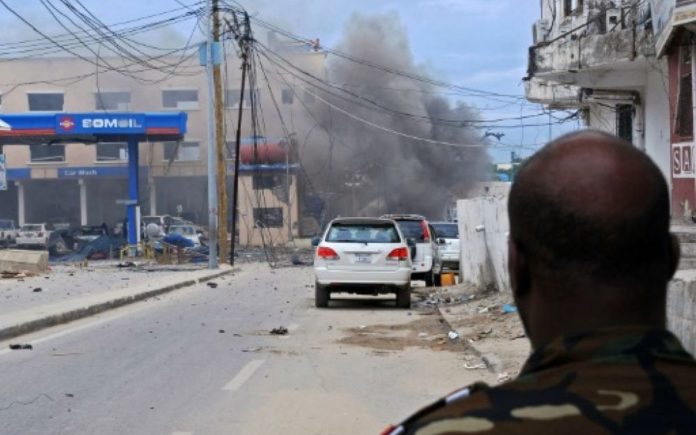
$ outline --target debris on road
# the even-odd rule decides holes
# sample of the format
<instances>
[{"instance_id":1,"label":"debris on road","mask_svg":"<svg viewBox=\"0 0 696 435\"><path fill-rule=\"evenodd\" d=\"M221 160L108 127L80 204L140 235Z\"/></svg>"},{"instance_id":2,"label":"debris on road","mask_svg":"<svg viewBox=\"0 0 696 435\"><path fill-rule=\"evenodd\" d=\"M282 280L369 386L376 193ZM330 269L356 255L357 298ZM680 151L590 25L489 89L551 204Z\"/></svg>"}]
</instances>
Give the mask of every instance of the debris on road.
<instances>
[{"instance_id":1,"label":"debris on road","mask_svg":"<svg viewBox=\"0 0 696 435\"><path fill-rule=\"evenodd\" d=\"M33 350L33 346L30 344L10 344L9 347L12 350Z\"/></svg>"},{"instance_id":2,"label":"debris on road","mask_svg":"<svg viewBox=\"0 0 696 435\"><path fill-rule=\"evenodd\" d=\"M0 273L0 278L4 279L25 278L32 277L36 276L36 274L28 271L22 271L16 272L8 271L4 271Z\"/></svg>"},{"instance_id":3,"label":"debris on road","mask_svg":"<svg viewBox=\"0 0 696 435\"><path fill-rule=\"evenodd\" d=\"M459 338L459 334L455 331L450 331L448 334L448 338L451 340L455 340Z\"/></svg>"},{"instance_id":4,"label":"debris on road","mask_svg":"<svg viewBox=\"0 0 696 435\"><path fill-rule=\"evenodd\" d=\"M42 292L43 290L42 288L38 287L36 288L35 289L34 287L33 292L37 293L35 292Z\"/></svg>"},{"instance_id":5,"label":"debris on road","mask_svg":"<svg viewBox=\"0 0 696 435\"><path fill-rule=\"evenodd\" d=\"M134 262L128 261L126 262L120 263L115 267L120 268L132 268L136 267L136 264Z\"/></svg>"},{"instance_id":6,"label":"debris on road","mask_svg":"<svg viewBox=\"0 0 696 435\"><path fill-rule=\"evenodd\" d=\"M207 285L209 288L217 288L218 286L218 284L214 282L208 282Z\"/></svg>"},{"instance_id":7,"label":"debris on road","mask_svg":"<svg viewBox=\"0 0 696 435\"><path fill-rule=\"evenodd\" d=\"M225 333L225 330L224 329L220 329L218 332L222 334L223 333Z\"/></svg>"},{"instance_id":8,"label":"debris on road","mask_svg":"<svg viewBox=\"0 0 696 435\"><path fill-rule=\"evenodd\" d=\"M502 312L505 314L513 313L517 313L518 310L516 306L511 304L505 304L504 303Z\"/></svg>"},{"instance_id":9,"label":"debris on road","mask_svg":"<svg viewBox=\"0 0 696 435\"><path fill-rule=\"evenodd\" d=\"M485 369L487 368L486 364L483 363L474 365L470 365L467 363L465 363L464 366L465 369L472 370L476 370Z\"/></svg>"},{"instance_id":10,"label":"debris on road","mask_svg":"<svg viewBox=\"0 0 696 435\"><path fill-rule=\"evenodd\" d=\"M501 372L503 373L499 373L498 376L497 381L500 383L506 382L510 380L511 378L511 376L506 372Z\"/></svg>"},{"instance_id":11,"label":"debris on road","mask_svg":"<svg viewBox=\"0 0 696 435\"><path fill-rule=\"evenodd\" d=\"M288 333L288 329L284 327L280 326L282 327L275 328L270 331L270 334L273 335L287 335Z\"/></svg>"}]
</instances>

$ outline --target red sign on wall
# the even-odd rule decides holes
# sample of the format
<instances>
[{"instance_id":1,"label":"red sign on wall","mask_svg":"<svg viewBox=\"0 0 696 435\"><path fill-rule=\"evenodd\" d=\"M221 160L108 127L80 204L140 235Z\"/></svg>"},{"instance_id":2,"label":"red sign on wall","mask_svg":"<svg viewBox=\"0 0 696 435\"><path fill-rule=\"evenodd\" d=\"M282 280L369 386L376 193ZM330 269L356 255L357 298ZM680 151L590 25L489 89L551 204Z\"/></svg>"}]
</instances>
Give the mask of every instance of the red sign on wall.
<instances>
[{"instance_id":1,"label":"red sign on wall","mask_svg":"<svg viewBox=\"0 0 696 435\"><path fill-rule=\"evenodd\" d=\"M673 178L696 178L696 173L694 170L694 145L691 143L672 144L672 172Z\"/></svg>"}]
</instances>

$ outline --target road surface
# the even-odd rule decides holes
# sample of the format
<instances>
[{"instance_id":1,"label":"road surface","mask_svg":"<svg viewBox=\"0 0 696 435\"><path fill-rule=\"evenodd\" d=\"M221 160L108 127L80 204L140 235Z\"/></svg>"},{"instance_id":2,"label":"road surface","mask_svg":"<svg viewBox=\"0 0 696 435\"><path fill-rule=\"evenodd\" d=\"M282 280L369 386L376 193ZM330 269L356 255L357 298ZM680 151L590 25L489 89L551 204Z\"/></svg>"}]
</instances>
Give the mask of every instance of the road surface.
<instances>
[{"instance_id":1,"label":"road surface","mask_svg":"<svg viewBox=\"0 0 696 435\"><path fill-rule=\"evenodd\" d=\"M8 342L0 343L0 433L5 434L297 434L374 434L452 389L479 380L495 382L495 376L485 370L464 370L464 363L475 357L463 346L442 338L447 331L439 316L428 311L395 309L391 299L353 298L332 302L332 308L319 310L313 307L312 268L291 268L272 270L262 264L248 264L237 274L216 280L217 289L203 284L87 319L11 340L12 343L32 344L33 350L9 350ZM281 326L289 329L288 335L270 335L269 330Z\"/></svg>"}]
</instances>

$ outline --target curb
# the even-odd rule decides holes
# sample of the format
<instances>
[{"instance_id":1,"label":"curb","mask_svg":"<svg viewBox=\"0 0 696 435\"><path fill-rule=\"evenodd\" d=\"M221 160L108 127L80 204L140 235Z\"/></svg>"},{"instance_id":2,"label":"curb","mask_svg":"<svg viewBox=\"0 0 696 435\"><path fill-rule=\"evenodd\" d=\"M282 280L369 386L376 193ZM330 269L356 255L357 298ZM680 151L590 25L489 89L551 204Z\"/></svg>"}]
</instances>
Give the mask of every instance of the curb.
<instances>
[{"instance_id":1,"label":"curb","mask_svg":"<svg viewBox=\"0 0 696 435\"><path fill-rule=\"evenodd\" d=\"M470 349L474 355L482 360L485 364L487 369L490 373L497 374L501 371L492 363L472 342L465 341L466 346ZM459 335L459 340L463 340L461 333L455 328L453 326L449 320L449 316L445 313L439 304L437 306L437 311L440 316L445 322L449 330L457 332Z\"/></svg>"},{"instance_id":2,"label":"curb","mask_svg":"<svg viewBox=\"0 0 696 435\"><path fill-rule=\"evenodd\" d=\"M156 289L99 303L86 307L48 316L0 329L0 341L6 340L54 326L91 316L150 298L161 295L186 287L207 282L212 280L232 273L239 272L239 268L234 268L211 275L195 279L187 280Z\"/></svg>"}]
</instances>

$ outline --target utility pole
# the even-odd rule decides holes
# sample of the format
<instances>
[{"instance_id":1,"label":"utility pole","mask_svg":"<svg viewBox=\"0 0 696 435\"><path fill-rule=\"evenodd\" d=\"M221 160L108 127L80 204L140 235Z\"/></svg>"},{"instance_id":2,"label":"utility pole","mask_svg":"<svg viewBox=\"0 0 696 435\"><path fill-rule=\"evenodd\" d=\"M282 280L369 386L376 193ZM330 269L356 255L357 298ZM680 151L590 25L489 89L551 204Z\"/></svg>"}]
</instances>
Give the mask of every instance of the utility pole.
<instances>
[{"instance_id":1,"label":"utility pole","mask_svg":"<svg viewBox=\"0 0 696 435\"><path fill-rule=\"evenodd\" d=\"M208 265L209 269L216 269L218 266L217 249L218 236L217 193L217 184L216 175L217 159L215 131L214 108L215 99L213 69L214 60L213 55L214 54L212 24L212 15L211 0L206 0L206 8L205 12L207 27L207 34L205 63L208 86L208 132L207 136L208 150L208 196L209 230L209 260Z\"/></svg>"},{"instance_id":2,"label":"utility pole","mask_svg":"<svg viewBox=\"0 0 696 435\"><path fill-rule=\"evenodd\" d=\"M227 181L226 160L224 151L225 147L226 135L224 127L224 114L221 70L219 62L215 62L213 66L213 74L215 101L215 130L217 162L217 180L218 196L217 200L218 210L218 227L219 257L221 263L225 263L228 255L227 235L228 237L227 224ZM213 12L212 10L213 27L212 31L214 43L219 45L220 36L219 0L213 0Z\"/></svg>"},{"instance_id":3,"label":"utility pole","mask_svg":"<svg viewBox=\"0 0 696 435\"><path fill-rule=\"evenodd\" d=\"M244 11L244 29L242 34L238 33L239 26L235 15L233 15L236 28L235 34L239 35L238 38L242 60L242 75L238 113L238 120L236 133L235 156L235 165L233 191L233 210L232 227L231 231L232 235L232 239L230 253L230 264L234 266L235 242L235 235L237 230L239 217L239 208L238 204L239 196L239 187L240 149L244 98L245 94L246 78L247 72L249 68L251 41L251 34L249 15Z\"/></svg>"}]
</instances>

